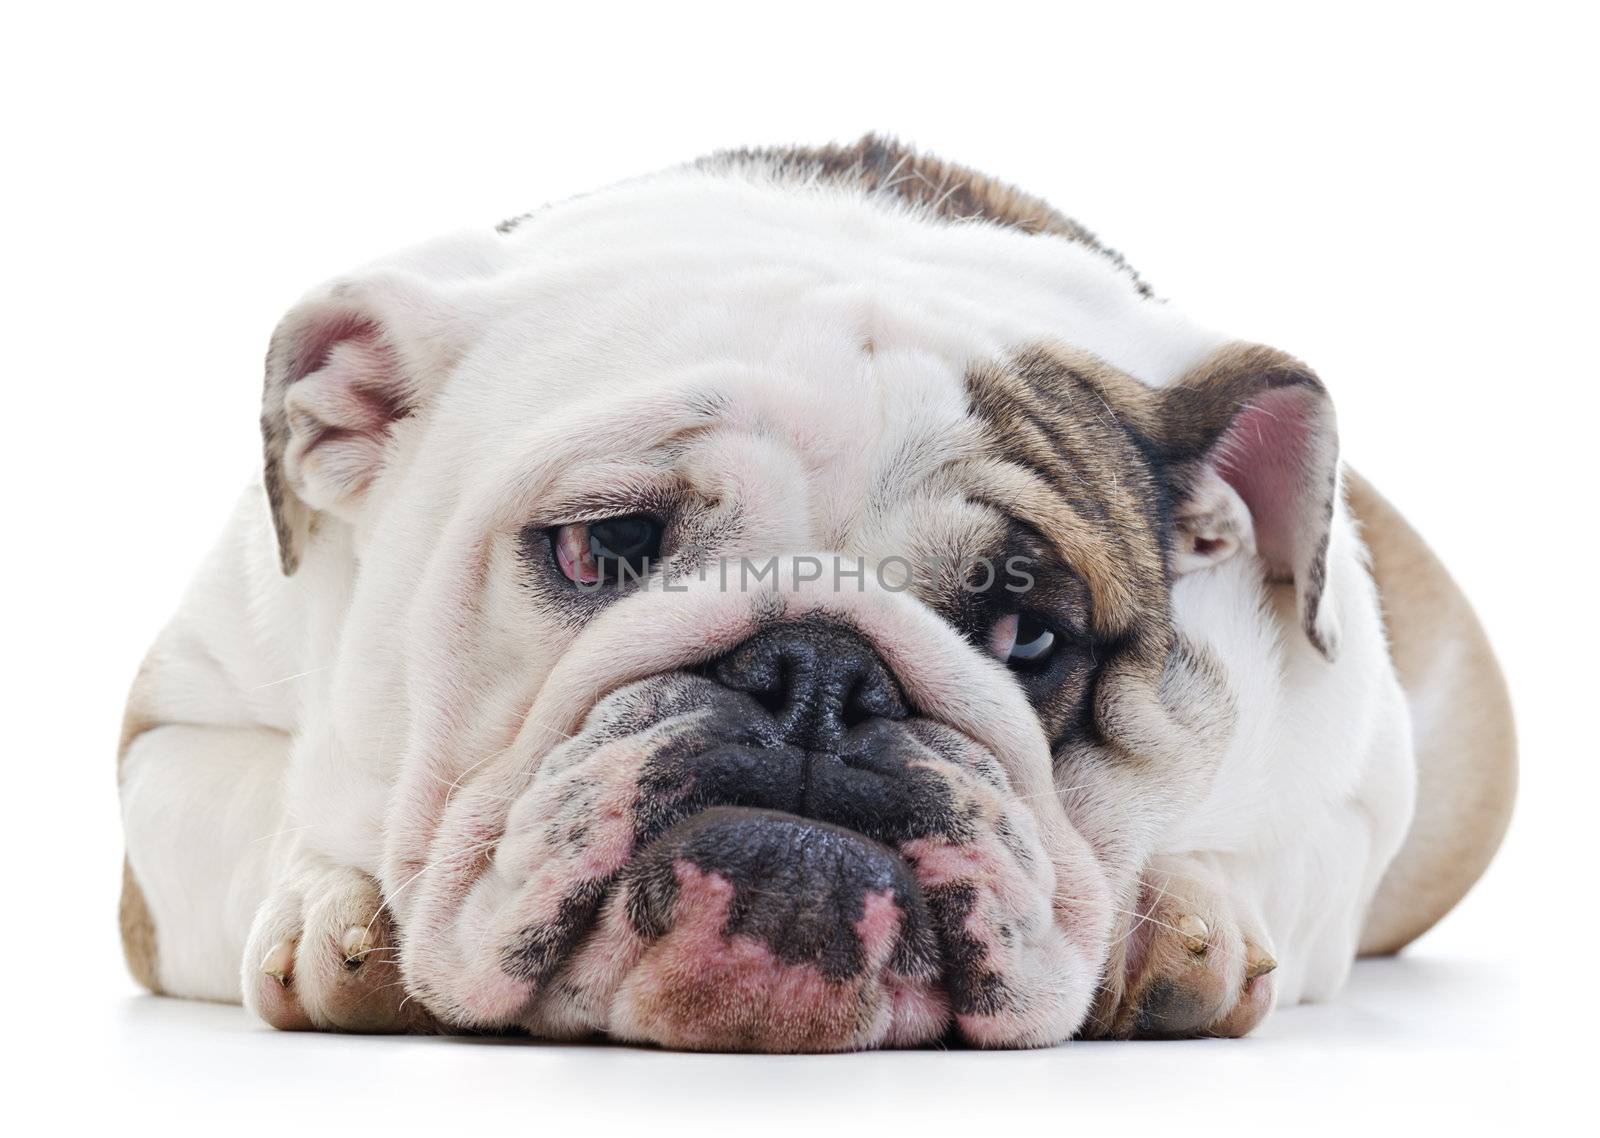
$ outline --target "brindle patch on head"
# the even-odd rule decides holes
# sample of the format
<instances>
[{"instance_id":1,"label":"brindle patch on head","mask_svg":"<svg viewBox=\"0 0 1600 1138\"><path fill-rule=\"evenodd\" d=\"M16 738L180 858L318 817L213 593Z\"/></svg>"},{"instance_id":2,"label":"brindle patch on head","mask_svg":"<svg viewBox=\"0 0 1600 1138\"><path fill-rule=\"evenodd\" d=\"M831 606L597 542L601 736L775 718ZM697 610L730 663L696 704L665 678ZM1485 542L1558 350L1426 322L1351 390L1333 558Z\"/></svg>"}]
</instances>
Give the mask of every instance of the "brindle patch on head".
<instances>
[{"instance_id":1,"label":"brindle patch on head","mask_svg":"<svg viewBox=\"0 0 1600 1138\"><path fill-rule=\"evenodd\" d=\"M1130 670L1156 689L1175 652L1169 600L1176 515L1191 504L1207 478L1221 478L1235 488L1253 517L1257 549L1269 572L1297 583L1304 630L1315 647L1332 657L1337 629L1319 615L1338 458L1331 407L1320 382L1303 364L1272 348L1235 343L1221 349L1172 384L1155 389L1082 352L1056 347L1030 347L1006 361L973 367L966 378L973 417L982 423L987 457L967 464L967 495L986 501L1044 535L1066 566L1089 586L1094 636ZM1040 709L1048 725L1049 703Z\"/></svg>"},{"instance_id":2,"label":"brindle patch on head","mask_svg":"<svg viewBox=\"0 0 1600 1138\"><path fill-rule=\"evenodd\" d=\"M1074 241L1099 253L1131 277L1142 296L1152 292L1116 251L1107 247L1087 228L1053 208L1048 203L1005 182L935 156L920 153L897 140L869 133L854 143L806 147L751 148L719 152L698 161L697 167L718 172L752 170L793 183L837 185L908 205L928 217L946 221L975 221Z\"/></svg>"},{"instance_id":3,"label":"brindle patch on head","mask_svg":"<svg viewBox=\"0 0 1600 1138\"><path fill-rule=\"evenodd\" d=\"M1168 536L1173 499L1143 425L1147 388L1091 356L1066 349L1038 347L1024 351L1006 361L975 367L966 375L972 415L982 423L985 456L966 465L964 492L990 504L1040 534L1059 561L1056 576L1068 571L1086 584L1090 604L1088 662L1093 665L1113 653L1126 658L1154 681L1170 651ZM1059 695L1041 705L1041 717L1053 733L1064 710ZM1040 592L1047 595L1052 569L1042 569Z\"/></svg>"},{"instance_id":4,"label":"brindle patch on head","mask_svg":"<svg viewBox=\"0 0 1600 1138\"><path fill-rule=\"evenodd\" d=\"M1138 401L1141 385L1092 357L1064 349L1038 347L1023 351L1006 363L971 369L966 378L972 413L982 421L991 457L1007 469L988 469L973 489L995 491L989 501L1014 515L1020 489L1031 513L1017 518L1045 536L1087 582L1094 597L1096 630L1105 636L1122 637L1135 633L1152 608L1164 602L1167 579L1165 539L1172 503L1146 436L1137 429L1129 404Z\"/></svg>"}]
</instances>

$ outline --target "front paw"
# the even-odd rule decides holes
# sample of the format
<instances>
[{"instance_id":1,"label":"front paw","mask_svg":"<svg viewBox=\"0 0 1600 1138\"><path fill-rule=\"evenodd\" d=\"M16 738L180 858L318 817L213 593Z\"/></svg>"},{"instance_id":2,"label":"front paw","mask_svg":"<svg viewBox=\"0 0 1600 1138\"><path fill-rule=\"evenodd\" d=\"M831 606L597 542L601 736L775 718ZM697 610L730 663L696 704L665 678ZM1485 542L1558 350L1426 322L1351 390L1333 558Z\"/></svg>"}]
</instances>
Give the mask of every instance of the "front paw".
<instances>
[{"instance_id":1,"label":"front paw","mask_svg":"<svg viewBox=\"0 0 1600 1138\"><path fill-rule=\"evenodd\" d=\"M282 879L257 912L244 955L242 984L246 1006L270 1025L285 1030L325 1030L376 1033L424 1032L432 1026L429 1015L406 992L399 966L399 953L394 927L383 905L377 882L360 870L302 859Z\"/></svg>"},{"instance_id":2,"label":"front paw","mask_svg":"<svg viewBox=\"0 0 1600 1138\"><path fill-rule=\"evenodd\" d=\"M1208 867L1191 858L1155 858L1143 874L1138 902L1112 963L1087 1034L1109 1038L1241 1037L1255 1028L1272 1008L1274 997L1272 971L1277 967L1270 941L1247 905L1231 895Z\"/></svg>"}]
</instances>

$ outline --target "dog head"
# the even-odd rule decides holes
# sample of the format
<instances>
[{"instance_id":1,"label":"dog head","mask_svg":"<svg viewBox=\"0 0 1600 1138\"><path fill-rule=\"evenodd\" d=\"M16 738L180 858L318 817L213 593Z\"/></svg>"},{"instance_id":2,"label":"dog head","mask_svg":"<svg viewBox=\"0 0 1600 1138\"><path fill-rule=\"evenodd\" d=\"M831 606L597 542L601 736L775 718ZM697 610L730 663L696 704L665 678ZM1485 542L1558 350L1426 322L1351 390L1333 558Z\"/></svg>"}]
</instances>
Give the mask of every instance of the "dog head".
<instances>
[{"instance_id":1,"label":"dog head","mask_svg":"<svg viewBox=\"0 0 1600 1138\"><path fill-rule=\"evenodd\" d=\"M928 1042L951 1034L980 1045L1032 1045L1065 1039L1085 1021L1143 858L1166 819L1200 791L1230 729L1227 680L1172 622L1173 580L1241 553L1293 587L1302 632L1325 655L1336 651L1337 621L1322 592L1337 466L1331 409L1316 377L1280 352L1225 342L1182 321L1089 238L1020 223L1032 201L965 174L977 222L941 217L944 200L794 172L767 155L637 182L542 212L506 229L439 242L319 289L284 318L270 349L263 420L268 486L286 572L304 572L348 549L356 567L324 718L329 743L367 776L384 837L382 883L400 929L407 986L446 1024L564 1036L595 1032L686 1047L810 1050Z\"/></svg>"}]
</instances>

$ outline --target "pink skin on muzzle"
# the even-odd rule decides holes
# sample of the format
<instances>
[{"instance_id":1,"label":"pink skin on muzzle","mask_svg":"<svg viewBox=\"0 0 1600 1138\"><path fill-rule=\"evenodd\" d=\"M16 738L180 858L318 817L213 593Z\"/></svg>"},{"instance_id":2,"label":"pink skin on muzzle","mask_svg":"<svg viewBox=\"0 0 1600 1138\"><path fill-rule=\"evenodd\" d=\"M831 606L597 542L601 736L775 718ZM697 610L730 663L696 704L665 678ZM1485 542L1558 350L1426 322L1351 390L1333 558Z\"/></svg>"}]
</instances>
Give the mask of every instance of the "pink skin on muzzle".
<instances>
[{"instance_id":1,"label":"pink skin on muzzle","mask_svg":"<svg viewBox=\"0 0 1600 1138\"><path fill-rule=\"evenodd\" d=\"M402 919L406 975L418 998L446 1023L475 1028L524 1027L551 1037L598 1032L681 1047L822 1050L931 1042L951 1030L977 1046L1029 1046L1067 1038L1086 1015L1105 953L1111 914L1108 885L1088 846L1064 819L1051 784L1049 755L1030 708L1002 672L910 597L890 594L726 594L692 588L666 606L644 595L615 604L587 627L544 685L517 738L504 753L445 780L457 784L432 825L426 855L397 858L401 880L413 879ZM915 707L938 714L905 722L908 765L937 782L967 822L958 836L927 834L882 852L906 868L914 885L864 896L838 923L863 962L851 976L824 976L813 962L780 959L762 938L732 931L732 911L751 908L739 885L715 865L673 860L674 898L659 927L643 927L625 878L649 849L639 847L640 786L656 757L705 727L707 681L676 670L736 645L760 622L813 615L824 608L831 619L847 621L877 648ZM909 913L932 912L938 966L889 963ZM638 627L658 630L647 645L638 643Z\"/></svg>"}]
</instances>

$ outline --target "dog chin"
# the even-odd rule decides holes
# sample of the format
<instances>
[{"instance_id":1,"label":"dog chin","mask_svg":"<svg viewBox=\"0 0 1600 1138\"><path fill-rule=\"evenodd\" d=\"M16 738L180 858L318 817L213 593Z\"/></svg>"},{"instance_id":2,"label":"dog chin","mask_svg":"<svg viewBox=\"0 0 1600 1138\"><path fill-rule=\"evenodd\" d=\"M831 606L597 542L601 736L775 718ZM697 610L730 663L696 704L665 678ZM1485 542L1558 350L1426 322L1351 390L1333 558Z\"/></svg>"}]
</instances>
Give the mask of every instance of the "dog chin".
<instances>
[{"instance_id":1,"label":"dog chin","mask_svg":"<svg viewBox=\"0 0 1600 1138\"><path fill-rule=\"evenodd\" d=\"M1047 848L1028 804L1014 794L995 757L967 737L926 717L867 721L824 755L773 742L770 709L703 676L678 672L630 684L595 706L576 735L548 755L505 818L504 838L452 913L418 914L442 936L411 937L412 943L455 946L412 961L418 993L445 1022L483 1028L519 1027L557 1039L598 1033L681 1048L810 1051L921 1044L951 1038L982 1046L1040 1045L1066 1039L1085 1015L1098 977L1104 913L1089 914L1078 929L1059 896L1099 897L1102 884L1084 880L1083 862ZM1078 880L1058 880L1065 862Z\"/></svg>"},{"instance_id":2,"label":"dog chin","mask_svg":"<svg viewBox=\"0 0 1600 1138\"><path fill-rule=\"evenodd\" d=\"M608 993L604 1028L614 1037L691 1049L787 1051L822 1051L926 1042L943 1036L950 1021L950 999L940 987L941 957L930 906L901 855L855 832L785 813L736 807L713 807L687 818L640 851L623 871L594 931L556 981L560 988ZM568 1030L557 1001L550 1001L526 1023L538 1035ZM598 1026L583 1016L580 1030Z\"/></svg>"}]
</instances>

